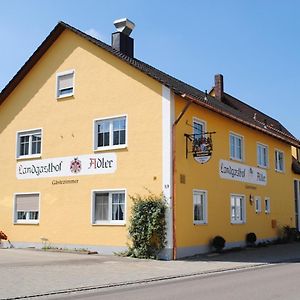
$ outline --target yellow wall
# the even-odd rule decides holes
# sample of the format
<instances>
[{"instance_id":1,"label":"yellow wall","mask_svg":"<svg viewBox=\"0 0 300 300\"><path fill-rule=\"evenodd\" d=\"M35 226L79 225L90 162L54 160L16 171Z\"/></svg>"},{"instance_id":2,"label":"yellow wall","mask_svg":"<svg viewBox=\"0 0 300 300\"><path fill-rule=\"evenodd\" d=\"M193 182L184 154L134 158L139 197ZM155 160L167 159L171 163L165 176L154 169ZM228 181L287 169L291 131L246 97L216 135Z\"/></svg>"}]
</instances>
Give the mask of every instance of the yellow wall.
<instances>
[{"instance_id":1,"label":"yellow wall","mask_svg":"<svg viewBox=\"0 0 300 300\"><path fill-rule=\"evenodd\" d=\"M255 232L258 239L265 239L277 236L278 228L272 229L271 220L276 220L278 227L285 225L295 226L295 220L293 190L293 176L291 170L291 163L290 146L256 130L249 128L197 105L192 104L176 127L176 198L177 241L178 247L186 247L207 244L215 235L221 235L229 242L245 241L245 235L249 232ZM240 163L257 168L256 142L268 145L269 149L269 166L266 170L267 174L267 185L265 186L245 183L231 180L221 179L219 173L219 160L230 160L229 137L231 131L244 137L244 146L245 160ZM200 164L196 162L191 154L185 159L185 133L192 134L194 129L185 123L193 124L193 116L206 121L208 131L217 131L213 136L213 151L212 158L206 164ZM208 225L193 225L193 204L192 189L208 190ZM230 211L230 193L246 195L246 224L231 224ZM275 171L275 148L284 151L285 157L285 173L279 173ZM251 205L249 199L250 194L254 196L261 196L262 211L259 215L255 213L255 204ZM264 212L264 197L271 197L271 211L269 215ZM185 104L182 99L176 96L176 116L182 111ZM185 175L186 180L185 184L180 183L180 174Z\"/></svg>"},{"instance_id":2,"label":"yellow wall","mask_svg":"<svg viewBox=\"0 0 300 300\"><path fill-rule=\"evenodd\" d=\"M0 133L1 193L0 206L1 212L0 227L8 236L11 241L41 243L40 237L48 238L51 243L125 246L127 241L127 230L125 226L91 226L91 190L102 189L127 188L127 219L128 221L131 203L128 196L136 193L147 194L146 187L154 193L161 193L162 185L162 153L161 146L162 142L161 129L162 125L161 106L161 85L114 56L66 29L13 92L0 107ZM93 153L93 119L128 114L128 145L126 149L115 150L117 157L117 171L113 174L75 177L80 180L77 184L61 185L51 185L53 178L16 180L16 132L29 129L42 128L43 132L42 147L42 159L87 154ZM41 192L39 225L13 225L13 194L27 192ZM56 101L56 73L75 68L75 96Z\"/></svg>"}]
</instances>

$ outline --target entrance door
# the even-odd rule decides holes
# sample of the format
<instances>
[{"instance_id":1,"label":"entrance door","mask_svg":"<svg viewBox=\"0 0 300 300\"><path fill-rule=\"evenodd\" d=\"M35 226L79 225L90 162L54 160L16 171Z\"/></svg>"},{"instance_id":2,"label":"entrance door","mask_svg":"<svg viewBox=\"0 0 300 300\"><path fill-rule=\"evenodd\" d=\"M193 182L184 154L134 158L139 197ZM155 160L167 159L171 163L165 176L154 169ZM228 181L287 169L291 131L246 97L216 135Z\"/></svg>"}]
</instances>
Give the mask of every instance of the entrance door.
<instances>
[{"instance_id":1,"label":"entrance door","mask_svg":"<svg viewBox=\"0 0 300 300\"><path fill-rule=\"evenodd\" d=\"M295 213L296 227L299 232L300 230L300 210L299 212L300 206L300 181L298 180L294 180L294 188L295 206Z\"/></svg>"}]
</instances>

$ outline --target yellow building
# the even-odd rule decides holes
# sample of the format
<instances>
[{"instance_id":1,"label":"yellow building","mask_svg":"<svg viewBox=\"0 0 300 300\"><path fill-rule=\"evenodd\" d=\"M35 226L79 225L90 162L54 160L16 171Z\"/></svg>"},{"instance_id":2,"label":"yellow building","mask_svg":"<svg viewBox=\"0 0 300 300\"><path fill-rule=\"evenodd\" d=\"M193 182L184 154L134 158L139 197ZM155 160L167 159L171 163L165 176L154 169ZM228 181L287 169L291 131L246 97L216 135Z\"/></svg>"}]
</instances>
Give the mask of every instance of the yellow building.
<instances>
[{"instance_id":1,"label":"yellow building","mask_svg":"<svg viewBox=\"0 0 300 300\"><path fill-rule=\"evenodd\" d=\"M244 244L246 233L254 232L259 240L276 239L278 229L283 225L296 226L296 215L294 184L296 173L292 171L291 146L299 149L300 143L280 123L224 92L222 75L216 75L214 88L208 95L134 58L133 53L133 39L128 36L135 25L126 19L116 23L118 31L112 35L112 47L62 22L59 23L0 94L1 188L0 211L0 226L15 247L41 247L45 244L55 247L72 248L85 248L107 254L126 249L128 241L127 227L130 219L131 195L163 192L168 202L167 221L167 245L162 257L172 259L207 251L211 239L217 235L224 236L228 247Z\"/></svg>"}]
</instances>

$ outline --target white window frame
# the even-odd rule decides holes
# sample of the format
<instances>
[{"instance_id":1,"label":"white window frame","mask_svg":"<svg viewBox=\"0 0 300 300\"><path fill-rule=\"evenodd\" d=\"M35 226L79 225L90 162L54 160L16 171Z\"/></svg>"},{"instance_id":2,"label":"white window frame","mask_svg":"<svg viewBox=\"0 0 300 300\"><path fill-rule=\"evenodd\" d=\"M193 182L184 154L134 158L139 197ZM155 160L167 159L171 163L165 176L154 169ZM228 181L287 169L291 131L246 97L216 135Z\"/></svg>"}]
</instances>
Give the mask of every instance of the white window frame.
<instances>
[{"instance_id":1,"label":"white window frame","mask_svg":"<svg viewBox=\"0 0 300 300\"><path fill-rule=\"evenodd\" d=\"M55 94L57 99L61 99L69 97L74 96L75 92L75 70L73 69L65 71L57 73L56 74L56 83ZM71 93L60 95L59 86L58 81L59 83L59 77L61 77L65 75L70 75L68 74L73 74L73 89Z\"/></svg>"},{"instance_id":2,"label":"white window frame","mask_svg":"<svg viewBox=\"0 0 300 300\"><path fill-rule=\"evenodd\" d=\"M193 224L195 225L199 225L208 224L208 216L207 212L208 202L207 204L208 198L208 191L206 190L193 189ZM203 220L195 220L195 216L194 212L195 202L194 195L197 194L204 195L203 215Z\"/></svg>"},{"instance_id":3,"label":"white window frame","mask_svg":"<svg viewBox=\"0 0 300 300\"><path fill-rule=\"evenodd\" d=\"M16 158L19 159L25 159L40 158L42 155L43 134L43 132L42 128L36 128L34 129L29 129L25 130L17 131L16 136ZM34 154L32 154L32 136L35 134L40 134L41 136L41 149L40 153ZM20 152L20 137L22 137L23 136L29 136L29 154L27 155L21 155Z\"/></svg>"},{"instance_id":4,"label":"white window frame","mask_svg":"<svg viewBox=\"0 0 300 300\"><path fill-rule=\"evenodd\" d=\"M275 171L277 172L284 173L285 171L285 156L284 151L277 149L276 148L274 153L275 155ZM282 159L283 157L282 162L283 162L282 169L278 168L279 163L278 156L279 153L282 153Z\"/></svg>"},{"instance_id":5,"label":"white window frame","mask_svg":"<svg viewBox=\"0 0 300 300\"><path fill-rule=\"evenodd\" d=\"M93 120L93 145L94 151L104 151L118 149L122 149L127 148L128 142L128 117L127 113L122 115L111 116L103 118L98 118ZM125 118L125 127L126 125L125 132L125 144L115 145L113 145L113 130L112 123L114 119L118 119L119 118ZM97 124L102 121L108 121L111 120L110 127L110 138L109 145L107 146L97 147L98 139Z\"/></svg>"},{"instance_id":6,"label":"white window frame","mask_svg":"<svg viewBox=\"0 0 300 300\"><path fill-rule=\"evenodd\" d=\"M28 224L35 225L39 224L41 216L41 193L39 192L27 192L23 193L14 193L13 198L13 224ZM39 207L38 214L38 219L22 219L18 220L17 218L16 203L16 197L19 195L38 195L39 199L39 204L38 202Z\"/></svg>"},{"instance_id":7,"label":"white window frame","mask_svg":"<svg viewBox=\"0 0 300 300\"><path fill-rule=\"evenodd\" d=\"M265 209L265 214L270 214L271 212L271 202L270 197L265 197L264 201ZM268 201L268 205L266 204Z\"/></svg>"},{"instance_id":8,"label":"white window frame","mask_svg":"<svg viewBox=\"0 0 300 300\"><path fill-rule=\"evenodd\" d=\"M262 210L261 197L259 196L255 196L255 212L258 214L262 212Z\"/></svg>"},{"instance_id":9,"label":"white window frame","mask_svg":"<svg viewBox=\"0 0 300 300\"><path fill-rule=\"evenodd\" d=\"M122 226L126 225L126 221L127 203L127 191L124 187L119 189L102 189L92 190L91 195L91 224L94 225L113 225ZM95 195L98 193L109 193L109 204L108 213L109 219L106 221L96 221L95 218ZM112 196L110 196L114 193L124 193L124 220L112 220L111 218L112 204Z\"/></svg>"},{"instance_id":10,"label":"white window frame","mask_svg":"<svg viewBox=\"0 0 300 300\"><path fill-rule=\"evenodd\" d=\"M230 194L230 216L231 224L245 224L246 222L246 196L243 194ZM238 197L242 198L241 205L242 203L242 212L241 219L239 220L233 220L232 215L232 208L231 201L232 197Z\"/></svg>"},{"instance_id":11,"label":"white window frame","mask_svg":"<svg viewBox=\"0 0 300 300\"><path fill-rule=\"evenodd\" d=\"M207 129L206 130L207 124L206 126L206 121L200 119L196 117L193 117L193 134L195 134L195 130L194 123L197 123L202 125L203 126L203 130L202 134L203 134L205 133Z\"/></svg>"},{"instance_id":12,"label":"white window frame","mask_svg":"<svg viewBox=\"0 0 300 300\"><path fill-rule=\"evenodd\" d=\"M268 145L262 144L264 143L257 142L257 165L262 168L268 168L269 166L269 149ZM262 163L260 163L260 160L262 161L264 159L260 159L260 157L260 153L259 148L265 149L266 151L266 161Z\"/></svg>"},{"instance_id":13,"label":"white window frame","mask_svg":"<svg viewBox=\"0 0 300 300\"><path fill-rule=\"evenodd\" d=\"M245 149L244 136L238 134L233 132L230 132L229 135L229 150L230 158L231 160L242 161L240 162L244 161L245 157L244 153L245 151ZM236 152L237 148L235 146L234 151L234 155L232 155L231 150L231 137L234 137L234 139L240 139L241 141L241 158L239 157L237 157Z\"/></svg>"}]
</instances>

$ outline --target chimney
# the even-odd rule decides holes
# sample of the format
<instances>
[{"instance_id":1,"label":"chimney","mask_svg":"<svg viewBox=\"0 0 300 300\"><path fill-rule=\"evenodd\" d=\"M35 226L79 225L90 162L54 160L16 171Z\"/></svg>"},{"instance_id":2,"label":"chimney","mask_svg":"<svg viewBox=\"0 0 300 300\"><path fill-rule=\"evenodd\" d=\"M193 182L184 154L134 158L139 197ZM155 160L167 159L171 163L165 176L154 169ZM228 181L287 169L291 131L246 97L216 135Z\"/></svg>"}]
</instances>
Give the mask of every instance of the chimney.
<instances>
[{"instance_id":1,"label":"chimney","mask_svg":"<svg viewBox=\"0 0 300 300\"><path fill-rule=\"evenodd\" d=\"M132 58L133 58L134 50L134 40L130 37L129 36L134 28L135 24L127 18L117 20L113 22L117 30L117 32L113 33L112 36L112 48L121 52Z\"/></svg>"},{"instance_id":2,"label":"chimney","mask_svg":"<svg viewBox=\"0 0 300 300\"><path fill-rule=\"evenodd\" d=\"M221 74L216 74L215 77L215 85L214 89L215 93L215 98L220 101L222 101L224 90L223 75Z\"/></svg>"}]
</instances>

